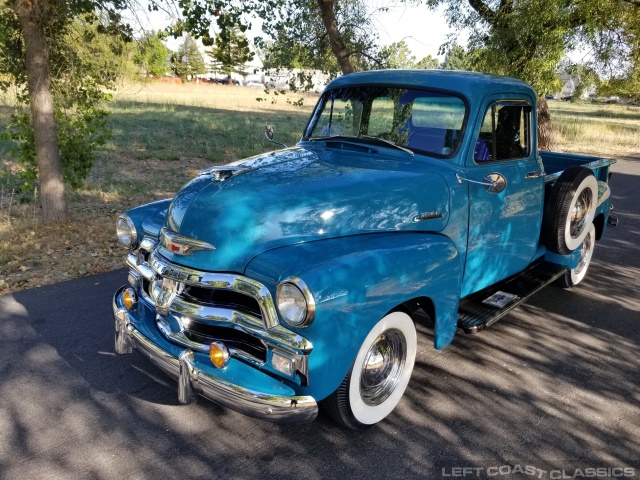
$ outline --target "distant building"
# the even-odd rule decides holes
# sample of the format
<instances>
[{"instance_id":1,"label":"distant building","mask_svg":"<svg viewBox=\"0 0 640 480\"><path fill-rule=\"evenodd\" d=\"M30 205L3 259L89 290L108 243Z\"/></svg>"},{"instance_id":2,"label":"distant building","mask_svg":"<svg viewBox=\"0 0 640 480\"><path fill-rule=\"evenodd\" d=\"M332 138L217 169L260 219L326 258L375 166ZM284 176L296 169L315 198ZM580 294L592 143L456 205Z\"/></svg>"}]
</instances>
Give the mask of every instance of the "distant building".
<instances>
[{"instance_id":1,"label":"distant building","mask_svg":"<svg viewBox=\"0 0 640 480\"><path fill-rule=\"evenodd\" d=\"M581 81L580 75L574 74L559 74L558 77L562 86L562 90L555 95L556 98L563 98L572 97ZM589 87L584 90L581 95L582 98L586 98L596 93L596 89L595 85L589 85Z\"/></svg>"}]
</instances>

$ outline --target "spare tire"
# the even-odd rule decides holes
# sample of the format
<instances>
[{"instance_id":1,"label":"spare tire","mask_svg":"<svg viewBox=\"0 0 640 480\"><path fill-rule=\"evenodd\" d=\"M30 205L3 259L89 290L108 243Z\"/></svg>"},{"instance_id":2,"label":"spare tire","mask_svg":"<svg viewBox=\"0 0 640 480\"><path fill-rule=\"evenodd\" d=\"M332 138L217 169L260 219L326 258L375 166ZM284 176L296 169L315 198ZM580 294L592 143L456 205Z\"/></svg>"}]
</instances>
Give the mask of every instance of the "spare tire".
<instances>
[{"instance_id":1,"label":"spare tire","mask_svg":"<svg viewBox=\"0 0 640 480\"><path fill-rule=\"evenodd\" d=\"M598 187L596 178L591 170L580 166L575 166L567 169L563 172L554 185L545 205L542 228L542 233L545 245L551 252L565 255L570 253L581 245L588 232L593 220L597 202Z\"/></svg>"}]
</instances>

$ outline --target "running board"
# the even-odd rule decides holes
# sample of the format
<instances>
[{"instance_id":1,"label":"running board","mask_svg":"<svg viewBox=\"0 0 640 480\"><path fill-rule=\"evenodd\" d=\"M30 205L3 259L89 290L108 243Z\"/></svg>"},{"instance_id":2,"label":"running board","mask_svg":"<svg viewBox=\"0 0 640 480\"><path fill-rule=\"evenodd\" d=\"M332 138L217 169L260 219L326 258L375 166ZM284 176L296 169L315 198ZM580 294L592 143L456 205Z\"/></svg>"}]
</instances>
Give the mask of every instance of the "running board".
<instances>
[{"instance_id":1,"label":"running board","mask_svg":"<svg viewBox=\"0 0 640 480\"><path fill-rule=\"evenodd\" d=\"M458 326L467 334L475 334L494 323L541 289L554 281L567 271L567 267L542 261L534 265L517 275L463 298L460 303L458 314Z\"/></svg>"}]
</instances>

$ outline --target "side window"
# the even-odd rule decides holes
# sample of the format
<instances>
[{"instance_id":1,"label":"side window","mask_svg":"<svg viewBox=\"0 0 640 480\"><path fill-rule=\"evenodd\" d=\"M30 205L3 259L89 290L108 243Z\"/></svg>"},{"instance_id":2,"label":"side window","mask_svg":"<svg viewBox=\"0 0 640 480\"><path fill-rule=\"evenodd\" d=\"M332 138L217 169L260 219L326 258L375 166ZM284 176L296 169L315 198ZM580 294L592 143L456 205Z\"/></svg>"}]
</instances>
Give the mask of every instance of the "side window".
<instances>
[{"instance_id":1,"label":"side window","mask_svg":"<svg viewBox=\"0 0 640 480\"><path fill-rule=\"evenodd\" d=\"M487 111L476 143L474 154L474 160L478 162L515 159L529 157L531 150L531 106L525 102L500 102L492 105Z\"/></svg>"}]
</instances>

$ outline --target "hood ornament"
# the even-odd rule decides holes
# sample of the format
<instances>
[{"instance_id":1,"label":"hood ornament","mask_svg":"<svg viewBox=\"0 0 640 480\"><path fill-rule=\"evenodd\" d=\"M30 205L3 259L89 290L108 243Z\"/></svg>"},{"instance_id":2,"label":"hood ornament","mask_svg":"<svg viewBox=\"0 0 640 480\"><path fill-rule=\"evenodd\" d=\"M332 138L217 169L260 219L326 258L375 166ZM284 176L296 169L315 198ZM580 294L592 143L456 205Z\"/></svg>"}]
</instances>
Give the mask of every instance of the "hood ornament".
<instances>
[{"instance_id":1,"label":"hood ornament","mask_svg":"<svg viewBox=\"0 0 640 480\"><path fill-rule=\"evenodd\" d=\"M197 250L207 250L212 251L217 249L212 245L203 241L178 234L172 231L166 227L162 227L161 232L161 240L165 249L172 253L180 255L188 255Z\"/></svg>"},{"instance_id":2,"label":"hood ornament","mask_svg":"<svg viewBox=\"0 0 640 480\"><path fill-rule=\"evenodd\" d=\"M252 167L243 166L221 165L212 166L198 172L198 176L208 175L212 175L212 180L217 181L222 181L233 176L249 171L253 169Z\"/></svg>"}]
</instances>

